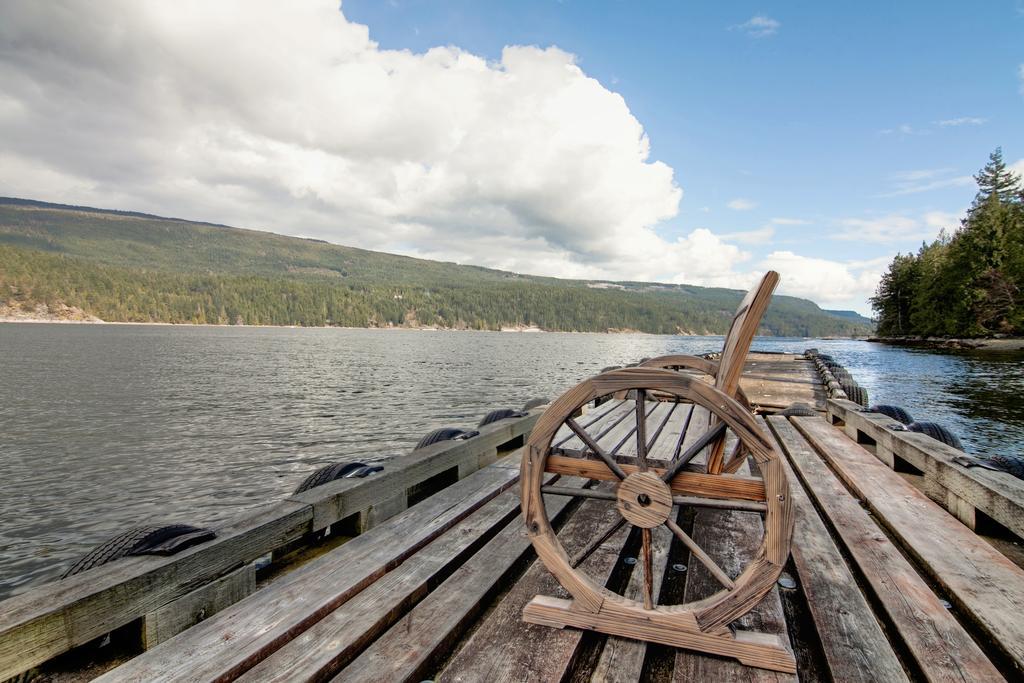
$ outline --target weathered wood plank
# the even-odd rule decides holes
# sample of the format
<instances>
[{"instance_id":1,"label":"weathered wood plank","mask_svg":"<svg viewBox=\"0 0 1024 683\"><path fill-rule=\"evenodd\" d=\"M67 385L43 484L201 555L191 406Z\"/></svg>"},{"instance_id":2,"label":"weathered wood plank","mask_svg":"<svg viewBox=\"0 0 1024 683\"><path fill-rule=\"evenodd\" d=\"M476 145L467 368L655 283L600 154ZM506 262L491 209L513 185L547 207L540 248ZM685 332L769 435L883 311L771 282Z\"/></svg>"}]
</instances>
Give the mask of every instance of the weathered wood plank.
<instances>
[{"instance_id":1,"label":"weathered wood plank","mask_svg":"<svg viewBox=\"0 0 1024 683\"><path fill-rule=\"evenodd\" d=\"M468 629L471 621L480 614L497 591L509 581L523 559L532 555L532 546L519 519L513 521L423 600L372 643L369 647L338 674L334 681L352 683L414 681L426 679L442 658L446 657L458 638ZM557 521L570 503L570 498L559 496L546 496L545 501L546 508L553 521ZM576 486L584 481L562 478L558 484Z\"/></svg>"},{"instance_id":2,"label":"weathered wood plank","mask_svg":"<svg viewBox=\"0 0 1024 683\"><path fill-rule=\"evenodd\" d=\"M819 637L820 643L834 680L847 682L906 681L907 676L844 559L787 460L783 458L783 465L788 479L796 513L792 556ZM766 418L783 452L788 453L798 452L804 459L815 457L812 450L784 416Z\"/></svg>"},{"instance_id":3,"label":"weathered wood plank","mask_svg":"<svg viewBox=\"0 0 1024 683\"><path fill-rule=\"evenodd\" d=\"M919 433L892 430L887 427L895 422L882 414L859 412L861 406L849 401L829 399L829 413L846 422L846 433L855 439L859 430L876 442L876 456L886 461L891 467L892 455L896 455L923 472L926 481L925 494L950 509L951 503L968 505L979 510L1009 529L1019 537L1024 539L1024 481L1004 472L997 472L978 467L966 468L954 461L962 452Z\"/></svg>"},{"instance_id":4,"label":"weathered wood plank","mask_svg":"<svg viewBox=\"0 0 1024 683\"><path fill-rule=\"evenodd\" d=\"M99 637L194 590L196 586L208 582L289 542L299 539L311 530L312 510L308 505L285 501L256 510L238 522L217 530L218 540L188 549L172 557L144 557L126 558L32 590L4 602L0 608L0 681L24 671L70 649Z\"/></svg>"},{"instance_id":5,"label":"weathered wood plank","mask_svg":"<svg viewBox=\"0 0 1024 683\"><path fill-rule=\"evenodd\" d=\"M612 400L583 415L577 422L596 438L630 414L631 407L619 400ZM583 449L583 443L568 426L563 425L552 440L552 447L555 452L575 452Z\"/></svg>"},{"instance_id":6,"label":"weathered wood plank","mask_svg":"<svg viewBox=\"0 0 1024 683\"><path fill-rule=\"evenodd\" d=\"M575 659L583 632L571 629L559 630L522 622L522 609L536 595L568 596L542 563L534 562L464 644L436 679L442 681L476 682L561 681ZM570 556L585 548L595 535L618 519L619 515L614 506L604 501L589 500L584 502L559 533L559 538ZM584 562L580 568L599 583L604 584L613 569L628 531L623 528Z\"/></svg>"},{"instance_id":7,"label":"weathered wood plank","mask_svg":"<svg viewBox=\"0 0 1024 683\"><path fill-rule=\"evenodd\" d=\"M458 522L517 482L516 471L501 467L488 467L450 486L441 494L433 496L363 535L358 536L336 550L298 569L275 583L167 642L115 669L99 679L105 681L229 680L243 673L304 631Z\"/></svg>"},{"instance_id":8,"label":"weathered wood plank","mask_svg":"<svg viewBox=\"0 0 1024 683\"><path fill-rule=\"evenodd\" d=\"M673 458L680 440L688 429L689 424L693 410L693 404L686 404L678 403L676 407L662 431L648 450L648 461L669 461Z\"/></svg>"},{"instance_id":9,"label":"weathered wood plank","mask_svg":"<svg viewBox=\"0 0 1024 683\"><path fill-rule=\"evenodd\" d=\"M511 522L518 525L519 498L515 491L507 491L473 513L342 605L241 676L242 681L288 683L301 681L324 680L336 674L366 646L427 594L438 576L464 560L496 533ZM561 497L555 507L564 504L568 499Z\"/></svg>"},{"instance_id":10,"label":"weathered wood plank","mask_svg":"<svg viewBox=\"0 0 1024 683\"><path fill-rule=\"evenodd\" d=\"M145 615L143 619L143 647L150 649L227 607L245 598L255 590L256 582L255 563L250 563L220 578L197 589L188 594Z\"/></svg>"},{"instance_id":11,"label":"weathered wood plank","mask_svg":"<svg viewBox=\"0 0 1024 683\"><path fill-rule=\"evenodd\" d=\"M617 681L640 680L643 666L648 646L646 642L614 636L609 636L606 641L591 677L591 681ZM653 594L656 602L661 589L667 566L668 558L673 536L665 526L652 529ZM634 567L623 596L642 603L643 579L643 571L639 562Z\"/></svg>"},{"instance_id":12,"label":"weathered wood plank","mask_svg":"<svg viewBox=\"0 0 1024 683\"><path fill-rule=\"evenodd\" d=\"M674 402L658 402L653 404L654 408L648 413L644 424L645 428L645 440L648 453L655 440L659 438L665 424L671 416L678 404ZM637 453L637 438L635 430L618 451L615 455L627 457L635 457Z\"/></svg>"},{"instance_id":13,"label":"weathered wood plank","mask_svg":"<svg viewBox=\"0 0 1024 683\"><path fill-rule=\"evenodd\" d=\"M692 537L720 568L733 578L737 577L754 558L762 542L764 527L759 514L746 512L700 509L695 513ZM716 658L688 650L677 650L672 681L797 681L795 676L765 669L747 667L732 659ZM785 620L777 587L749 612L731 625L739 630L778 635L789 645ZM705 566L691 557L687 572L684 600L689 603L711 596L721 590L722 586ZM749 476L749 465L744 464L739 471Z\"/></svg>"},{"instance_id":14,"label":"weathered wood plank","mask_svg":"<svg viewBox=\"0 0 1024 683\"><path fill-rule=\"evenodd\" d=\"M794 418L794 424L892 532L935 580L948 591L952 600L1024 674L1024 571L845 435L822 420L815 418Z\"/></svg>"},{"instance_id":15,"label":"weathered wood plank","mask_svg":"<svg viewBox=\"0 0 1024 683\"><path fill-rule=\"evenodd\" d=\"M542 411L536 408L529 416L515 420L504 420L480 427L480 435L464 441L444 441L384 462L384 471L365 478L340 479L299 494L292 495L289 500L313 506L313 530L319 530L357 513L361 513L381 504L391 503L391 512L400 509L393 502L397 496L432 476L457 467L462 476L481 467L481 456L493 459L496 447L528 433ZM366 527L379 523L381 519L367 520Z\"/></svg>"},{"instance_id":16,"label":"weathered wood plank","mask_svg":"<svg viewBox=\"0 0 1024 683\"><path fill-rule=\"evenodd\" d=\"M944 608L930 588L856 500L816 454L804 449L794 448L786 451L790 462L859 569L863 578L874 594L925 679L932 681L999 681L1002 677L955 618ZM802 418L808 420L826 421L819 418Z\"/></svg>"}]
</instances>

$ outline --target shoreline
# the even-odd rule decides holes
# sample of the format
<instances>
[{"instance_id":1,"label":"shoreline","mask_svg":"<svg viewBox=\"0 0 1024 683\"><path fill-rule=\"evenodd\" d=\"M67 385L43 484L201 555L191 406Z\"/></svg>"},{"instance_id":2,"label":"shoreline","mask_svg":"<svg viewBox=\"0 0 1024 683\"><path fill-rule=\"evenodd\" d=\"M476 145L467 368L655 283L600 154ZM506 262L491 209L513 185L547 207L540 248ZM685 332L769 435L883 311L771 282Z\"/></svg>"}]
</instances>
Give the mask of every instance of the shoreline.
<instances>
[{"instance_id":1,"label":"shoreline","mask_svg":"<svg viewBox=\"0 0 1024 683\"><path fill-rule=\"evenodd\" d=\"M90 319L72 319L13 316L0 316L0 323L23 324L94 325L196 327L270 329L329 329L427 332L475 332L525 334L579 334L669 336L700 337L724 337L724 334L667 334L651 333L629 329L610 329L606 331L548 330L532 326L520 328L507 326L497 330L481 330L470 328L423 326L414 327L397 325L377 327L362 327L327 325L322 326L300 325L267 325L200 323L146 322L126 321L107 321L96 318Z\"/></svg>"},{"instance_id":2,"label":"shoreline","mask_svg":"<svg viewBox=\"0 0 1024 683\"><path fill-rule=\"evenodd\" d=\"M931 337L869 337L865 341L890 345L930 349L1005 352L1024 351L1024 338L953 338Z\"/></svg>"}]
</instances>

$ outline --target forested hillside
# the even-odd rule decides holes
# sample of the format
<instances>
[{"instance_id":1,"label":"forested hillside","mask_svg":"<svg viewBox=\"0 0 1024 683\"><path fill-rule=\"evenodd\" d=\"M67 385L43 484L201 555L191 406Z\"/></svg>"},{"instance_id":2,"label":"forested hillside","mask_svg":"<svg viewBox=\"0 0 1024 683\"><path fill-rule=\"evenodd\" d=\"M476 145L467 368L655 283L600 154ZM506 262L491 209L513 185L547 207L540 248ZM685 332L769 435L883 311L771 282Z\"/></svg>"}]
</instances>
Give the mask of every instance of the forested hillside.
<instances>
[{"instance_id":1,"label":"forested hillside","mask_svg":"<svg viewBox=\"0 0 1024 683\"><path fill-rule=\"evenodd\" d=\"M878 334L885 336L931 336L974 337L1000 333L1018 335L1024 334L1024 189L1021 178L1008 169L999 150L990 155L989 163L975 176L979 190L958 231L951 235L943 234L930 244L923 244L917 254L896 255L871 302L878 315Z\"/></svg>"},{"instance_id":2,"label":"forested hillside","mask_svg":"<svg viewBox=\"0 0 1024 683\"><path fill-rule=\"evenodd\" d=\"M38 304L75 307L104 320L115 321L380 327L389 326L434 326L450 328L499 329L504 326L535 325L546 330L597 331L629 329L655 333L724 333L742 293L735 290L643 283L603 283L528 276L477 267L410 258L269 233L130 213L0 198L0 303L22 311ZM826 312L808 300L781 296L775 298L762 326L764 334L806 336L869 334L866 318Z\"/></svg>"}]
</instances>

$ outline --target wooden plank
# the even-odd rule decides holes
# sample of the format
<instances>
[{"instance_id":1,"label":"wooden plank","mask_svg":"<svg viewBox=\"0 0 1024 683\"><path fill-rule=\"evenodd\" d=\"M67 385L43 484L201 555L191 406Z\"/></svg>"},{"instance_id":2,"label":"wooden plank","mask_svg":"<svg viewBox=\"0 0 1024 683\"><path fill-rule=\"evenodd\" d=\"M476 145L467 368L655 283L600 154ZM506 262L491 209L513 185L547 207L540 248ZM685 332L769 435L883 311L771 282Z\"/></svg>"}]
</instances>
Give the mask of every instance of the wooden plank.
<instances>
[{"instance_id":1,"label":"wooden plank","mask_svg":"<svg viewBox=\"0 0 1024 683\"><path fill-rule=\"evenodd\" d=\"M74 647L86 643L134 620L192 591L197 586L223 575L246 562L251 562L280 546L301 538L310 531L312 512L310 506L286 501L258 509L237 522L217 530L218 540L187 549L171 557L148 556L123 559L38 588L0 603L0 681L16 675Z\"/></svg>"},{"instance_id":2,"label":"wooden plank","mask_svg":"<svg viewBox=\"0 0 1024 683\"><path fill-rule=\"evenodd\" d=\"M925 495L839 431L818 418L795 418L794 423L816 449L820 452L855 493L860 496L922 566L950 594L950 598L1024 674L1024 571L938 506Z\"/></svg>"},{"instance_id":3,"label":"wooden plank","mask_svg":"<svg viewBox=\"0 0 1024 683\"><path fill-rule=\"evenodd\" d=\"M143 619L143 647L150 649L246 597L256 590L255 563L249 563L231 573L201 587L184 596L145 615Z\"/></svg>"},{"instance_id":4,"label":"wooden plank","mask_svg":"<svg viewBox=\"0 0 1024 683\"><path fill-rule=\"evenodd\" d=\"M676 407L662 431L649 449L648 454L649 461L669 461L674 457L679 440L686 433L693 410L693 404L676 404Z\"/></svg>"},{"instance_id":5,"label":"wooden plank","mask_svg":"<svg viewBox=\"0 0 1024 683\"><path fill-rule=\"evenodd\" d=\"M796 443L788 438L784 443L789 461L859 569L863 580L872 591L924 678L931 681L998 681L1002 678L973 640L939 600L902 554L876 525L867 512L813 451L796 447ZM821 418L805 418L823 422Z\"/></svg>"},{"instance_id":6,"label":"wooden plank","mask_svg":"<svg viewBox=\"0 0 1024 683\"><path fill-rule=\"evenodd\" d=\"M352 683L390 683L394 681L414 681L428 678L441 659L446 657L457 640L484 609L500 588L508 583L524 558L532 555L532 546L521 523L514 519L509 525L409 612L378 638L361 654L339 673L334 681ZM553 521L559 519L571 499L561 496L545 496L545 506ZM582 483L583 480L563 478L558 484Z\"/></svg>"},{"instance_id":7,"label":"wooden plank","mask_svg":"<svg viewBox=\"0 0 1024 683\"><path fill-rule=\"evenodd\" d=\"M606 641L591 677L591 681L613 681L640 680L648 644L642 641L613 636L609 636ZM657 600L667 567L673 536L665 526L652 529L653 596ZM639 562L634 567L623 596L631 600L642 601L643 573Z\"/></svg>"},{"instance_id":8,"label":"wooden plank","mask_svg":"<svg viewBox=\"0 0 1024 683\"><path fill-rule=\"evenodd\" d=\"M481 466L481 456L493 458L495 448L529 432L541 412L538 408L525 417L513 420L502 420L479 428L481 434L468 440L440 442L410 453L384 461L384 471L365 478L340 479L291 496L289 500L313 506L313 530L317 531L352 515L383 504L391 513L401 508L395 500L396 496L434 475L456 467L463 476ZM377 513L376 518L367 520L366 527L380 522L381 515Z\"/></svg>"},{"instance_id":9,"label":"wooden plank","mask_svg":"<svg viewBox=\"0 0 1024 683\"><path fill-rule=\"evenodd\" d=\"M501 467L488 467L469 476L381 525L287 575L278 582L150 651L113 670L98 680L114 681L227 680L238 676L271 654L464 518L514 484L518 479L516 471Z\"/></svg>"},{"instance_id":10,"label":"wooden plank","mask_svg":"<svg viewBox=\"0 0 1024 683\"><path fill-rule=\"evenodd\" d=\"M467 441L440 443L411 455L387 461L385 473L364 479L344 479L259 510L217 530L218 538L169 558L152 557L124 559L68 579L48 584L0 604L0 677L27 669L145 615L235 568L352 514L388 500L401 480L417 481L457 464L462 471L479 466L479 453L492 453L494 448L528 432L542 411L538 409L518 420L506 420L481 428L479 436Z\"/></svg>"},{"instance_id":11,"label":"wooden plank","mask_svg":"<svg viewBox=\"0 0 1024 683\"><path fill-rule=\"evenodd\" d=\"M765 530L758 513L702 509L695 513L692 537L720 568L733 578L737 577L754 558L758 552ZM765 669L747 667L732 659L716 658L688 650L676 651L673 673L673 681L796 681L795 676ZM789 645L784 615L778 589L774 588L759 604L732 624L738 631L773 634L780 636ZM705 566L690 556L683 599L688 603L703 599L720 591L722 586ZM749 475L749 464L744 464L739 471Z\"/></svg>"},{"instance_id":12,"label":"wooden plank","mask_svg":"<svg viewBox=\"0 0 1024 683\"><path fill-rule=\"evenodd\" d=\"M632 408L631 414L597 440L599 445L607 452L617 456L625 447L627 443L632 443L635 450L637 420L635 414L636 403L632 398L622 402ZM664 403L651 401L645 404L644 413L648 418L657 407Z\"/></svg>"},{"instance_id":13,"label":"wooden plank","mask_svg":"<svg viewBox=\"0 0 1024 683\"><path fill-rule=\"evenodd\" d=\"M559 630L522 622L522 609L536 595L568 596L543 564L536 561L497 605L437 677L438 681L487 681L491 683L529 681L561 681L577 655L583 632L571 629ZM604 501L589 500L584 502L557 536L570 556L582 550L600 530L606 528L620 517L614 506ZM623 528L579 567L601 585L605 583L615 565L628 530Z\"/></svg>"},{"instance_id":14,"label":"wooden plank","mask_svg":"<svg viewBox=\"0 0 1024 683\"><path fill-rule=\"evenodd\" d=\"M660 434L678 404L674 402L654 402L654 408L647 415L644 423L645 427L645 440L648 451ZM624 457L636 457L637 451L637 438L634 431L633 435L629 437L615 455Z\"/></svg>"},{"instance_id":15,"label":"wooden plank","mask_svg":"<svg viewBox=\"0 0 1024 683\"><path fill-rule=\"evenodd\" d=\"M981 511L1024 539L1024 481L1004 472L997 472L978 467L967 468L955 462L955 458L962 456L962 452L919 433L892 430L887 427L895 422L882 414L859 412L860 406L850 401L829 399L829 412L846 422L847 433L854 439L858 429L876 441L876 457L895 454L923 472L928 483L925 493L941 504L953 503L966 504ZM952 500L937 496L936 492L952 495Z\"/></svg>"},{"instance_id":16,"label":"wooden plank","mask_svg":"<svg viewBox=\"0 0 1024 683\"><path fill-rule=\"evenodd\" d=\"M905 681L907 676L844 559L787 460L782 459L796 513L792 556L833 680L846 682ZM803 458L814 457L813 452L784 416L766 418L783 452L800 452Z\"/></svg>"},{"instance_id":17,"label":"wooden plank","mask_svg":"<svg viewBox=\"0 0 1024 683\"><path fill-rule=\"evenodd\" d=\"M623 416L629 412L629 408L621 401L611 400L583 414L577 421L583 427L590 430L593 435L599 433L603 425L607 426L610 421L614 421L616 417ZM563 424L552 440L552 448L559 448L564 447L577 450L582 447L582 443L575 435L568 426ZM572 446L567 446L570 440L574 440Z\"/></svg>"},{"instance_id":18,"label":"wooden plank","mask_svg":"<svg viewBox=\"0 0 1024 683\"><path fill-rule=\"evenodd\" d=\"M240 677L242 681L288 683L300 681L323 680L335 675L366 646L427 594L433 583L440 583L438 576L464 560L496 533L510 523L520 528L521 523L518 519L519 501L515 491L507 491L473 513L389 572L368 586L363 591L286 644ZM562 504L568 499L561 497Z\"/></svg>"},{"instance_id":19,"label":"wooden plank","mask_svg":"<svg viewBox=\"0 0 1024 683\"><path fill-rule=\"evenodd\" d=\"M601 441L609 433L625 423L632 423L630 417L633 413L633 401L621 401L613 398L609 403L609 409L603 416L586 427L586 431L601 445ZM581 439L573 433L571 438L561 443L557 448L553 448L553 452L560 453L570 453L575 454L582 453L585 447ZM567 429L563 425L562 429Z\"/></svg>"},{"instance_id":20,"label":"wooden plank","mask_svg":"<svg viewBox=\"0 0 1024 683\"><path fill-rule=\"evenodd\" d=\"M711 475L700 472L683 471L670 481L672 492L683 495L698 495L703 497L763 501L765 497L764 482L758 478L731 474ZM548 472L616 482L617 478L602 461L552 455L548 457L546 465ZM627 475L639 470L634 465L622 464L621 468ZM652 467L648 470L660 475L666 470Z\"/></svg>"}]
</instances>

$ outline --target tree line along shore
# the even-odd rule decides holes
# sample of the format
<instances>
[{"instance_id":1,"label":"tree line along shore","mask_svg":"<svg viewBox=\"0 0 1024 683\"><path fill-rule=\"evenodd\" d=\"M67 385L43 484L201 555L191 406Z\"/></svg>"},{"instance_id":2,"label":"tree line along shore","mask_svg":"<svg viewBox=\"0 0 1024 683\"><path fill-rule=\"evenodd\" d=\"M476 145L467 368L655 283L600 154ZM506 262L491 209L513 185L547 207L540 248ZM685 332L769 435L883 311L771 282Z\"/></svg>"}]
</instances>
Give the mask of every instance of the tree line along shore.
<instances>
[{"instance_id":1,"label":"tree line along shore","mask_svg":"<svg viewBox=\"0 0 1024 683\"><path fill-rule=\"evenodd\" d=\"M6 306L7 318L56 317L123 322L282 326L497 330L508 329L589 332L635 331L658 334L721 334L727 331L742 291L661 283L585 281L533 276L357 249L320 241L136 213L49 204L32 200L0 198L0 318ZM763 322L761 333L780 337L865 336L873 332L870 321L852 312L825 311L809 300L777 295Z\"/></svg>"},{"instance_id":2,"label":"tree line along shore","mask_svg":"<svg viewBox=\"0 0 1024 683\"><path fill-rule=\"evenodd\" d=\"M943 340L963 342L984 337L1024 337L1024 182L1004 162L1001 150L997 148L975 178L979 191L958 228L951 234L944 231L931 243L924 243L916 253L896 254L870 302L877 315L877 336L889 341L896 339L917 340L927 344L929 338L941 345ZM1002 346L1015 346L1011 341Z\"/></svg>"}]
</instances>

